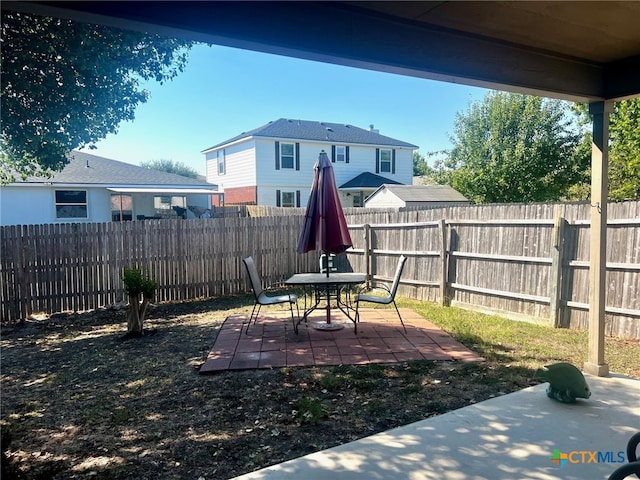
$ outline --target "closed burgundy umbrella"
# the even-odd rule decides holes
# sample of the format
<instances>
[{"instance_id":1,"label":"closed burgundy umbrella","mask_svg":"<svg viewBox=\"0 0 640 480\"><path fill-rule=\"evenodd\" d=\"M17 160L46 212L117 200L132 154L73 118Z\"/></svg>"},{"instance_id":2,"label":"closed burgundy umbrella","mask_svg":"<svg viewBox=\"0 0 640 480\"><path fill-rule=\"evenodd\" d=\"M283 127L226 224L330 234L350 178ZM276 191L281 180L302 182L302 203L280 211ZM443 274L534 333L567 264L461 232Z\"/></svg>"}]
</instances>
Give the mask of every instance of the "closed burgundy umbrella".
<instances>
[{"instance_id":1,"label":"closed burgundy umbrella","mask_svg":"<svg viewBox=\"0 0 640 480\"><path fill-rule=\"evenodd\" d=\"M351 247L352 243L342 208L331 163L326 153L322 150L314 167L315 172L306 212L304 225L299 240L297 250L300 254L315 250L327 254L326 276L329 277L329 269L328 254L339 254ZM317 324L314 328L330 329L343 328L339 325L331 324L329 284L327 286L326 325Z\"/></svg>"},{"instance_id":2,"label":"closed burgundy umbrella","mask_svg":"<svg viewBox=\"0 0 640 480\"><path fill-rule=\"evenodd\" d=\"M332 166L327 154L322 150L314 167L315 173L307 207L304 225L299 240L297 248L298 253L306 253L313 250L320 251L326 254L340 254L352 246L352 242L342 208ZM329 267L326 271L329 277Z\"/></svg>"}]
</instances>

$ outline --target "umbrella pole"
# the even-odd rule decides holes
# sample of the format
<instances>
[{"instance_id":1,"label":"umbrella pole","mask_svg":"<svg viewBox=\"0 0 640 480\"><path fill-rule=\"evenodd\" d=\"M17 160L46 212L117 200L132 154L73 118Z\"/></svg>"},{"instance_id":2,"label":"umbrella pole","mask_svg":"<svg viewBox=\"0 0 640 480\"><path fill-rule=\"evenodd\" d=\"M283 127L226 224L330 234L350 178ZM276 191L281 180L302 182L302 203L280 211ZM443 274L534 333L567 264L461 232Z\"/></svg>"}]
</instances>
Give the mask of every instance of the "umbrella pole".
<instances>
[{"instance_id":1,"label":"umbrella pole","mask_svg":"<svg viewBox=\"0 0 640 480\"><path fill-rule=\"evenodd\" d=\"M326 316L326 322L327 324L331 324L331 314L330 293L330 288L328 284L327 283L326 292L327 297Z\"/></svg>"},{"instance_id":2,"label":"umbrella pole","mask_svg":"<svg viewBox=\"0 0 640 480\"><path fill-rule=\"evenodd\" d=\"M331 316L330 293L330 287L328 283L326 285L326 296L327 300L326 313L326 323L331 325ZM325 269L326 273L326 277L329 278L329 257L327 252L325 250L324 254L324 258L325 264L323 265ZM326 233L326 228L325 231Z\"/></svg>"}]
</instances>

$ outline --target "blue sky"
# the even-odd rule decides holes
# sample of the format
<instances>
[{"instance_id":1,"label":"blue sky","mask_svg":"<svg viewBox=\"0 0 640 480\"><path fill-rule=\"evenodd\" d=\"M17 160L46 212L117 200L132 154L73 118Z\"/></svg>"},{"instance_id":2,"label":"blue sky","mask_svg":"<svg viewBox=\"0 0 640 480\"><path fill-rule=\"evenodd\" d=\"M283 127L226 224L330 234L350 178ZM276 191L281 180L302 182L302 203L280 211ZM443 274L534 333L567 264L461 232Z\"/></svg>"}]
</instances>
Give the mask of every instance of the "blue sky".
<instances>
[{"instance_id":1,"label":"blue sky","mask_svg":"<svg viewBox=\"0 0 640 480\"><path fill-rule=\"evenodd\" d=\"M210 146L279 118L289 118L351 124L363 128L372 124L384 135L418 145L422 153L450 148L450 136L453 132L455 113L467 111L469 102L482 99L487 91L483 89L266 54L218 46L196 45L190 52L187 68L173 80L164 84L150 83L144 86L151 92L148 102L137 107L135 121L122 123L118 132L98 142L93 154L134 164L149 160L168 159L186 164L201 173L205 172L204 156L200 152Z\"/></svg>"}]
</instances>

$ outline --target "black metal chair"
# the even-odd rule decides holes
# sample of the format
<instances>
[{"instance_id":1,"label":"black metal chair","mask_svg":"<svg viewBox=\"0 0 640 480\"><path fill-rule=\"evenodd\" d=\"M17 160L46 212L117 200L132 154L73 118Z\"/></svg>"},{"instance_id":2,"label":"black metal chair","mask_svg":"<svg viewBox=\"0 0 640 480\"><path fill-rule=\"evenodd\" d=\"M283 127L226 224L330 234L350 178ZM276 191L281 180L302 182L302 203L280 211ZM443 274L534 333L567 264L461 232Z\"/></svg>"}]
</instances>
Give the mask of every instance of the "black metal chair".
<instances>
[{"instance_id":1,"label":"black metal chair","mask_svg":"<svg viewBox=\"0 0 640 480\"><path fill-rule=\"evenodd\" d=\"M640 461L637 456L636 450L640 445L640 432L639 432L632 436L627 445L627 459L628 463L618 468L609 476L608 480L622 480L632 475L634 475L640 478Z\"/></svg>"},{"instance_id":2,"label":"black metal chair","mask_svg":"<svg viewBox=\"0 0 640 480\"><path fill-rule=\"evenodd\" d=\"M262 305L273 305L285 303L289 303L291 313L291 317L295 333L298 333L296 320L293 313L293 305L296 304L297 313L299 319L299 309L297 303L297 295L288 293L273 296L269 296L264 288L253 259L252 257L248 257L243 260L246 267L254 295L255 299L255 303L248 322L246 332L247 333L252 321L256 322Z\"/></svg>"},{"instance_id":3,"label":"black metal chair","mask_svg":"<svg viewBox=\"0 0 640 480\"><path fill-rule=\"evenodd\" d=\"M398 261L398 263L391 288L388 287L384 284L373 285L370 290L384 290L387 294L383 296L368 294L358 294L355 298L356 308L355 327L355 331L357 334L357 325L359 321L359 308L360 302L367 302L386 305L392 303L393 303L404 330L406 333L406 328L395 301L395 298L404 266L407 258L403 255L401 255Z\"/></svg>"}]
</instances>

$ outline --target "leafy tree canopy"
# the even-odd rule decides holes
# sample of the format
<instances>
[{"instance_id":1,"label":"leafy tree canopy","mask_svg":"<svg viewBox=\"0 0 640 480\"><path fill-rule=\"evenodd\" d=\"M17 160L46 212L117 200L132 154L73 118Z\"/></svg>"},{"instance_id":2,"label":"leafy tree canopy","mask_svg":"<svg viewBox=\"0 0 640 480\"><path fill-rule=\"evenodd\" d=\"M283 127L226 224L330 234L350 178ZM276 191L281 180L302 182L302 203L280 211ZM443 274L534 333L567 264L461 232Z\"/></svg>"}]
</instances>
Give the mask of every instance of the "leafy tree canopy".
<instances>
[{"instance_id":1,"label":"leafy tree canopy","mask_svg":"<svg viewBox=\"0 0 640 480\"><path fill-rule=\"evenodd\" d=\"M2 132L0 138L0 183L13 180L13 172L24 177L31 175L47 175L64 167L67 162L66 154L76 148L89 147L108 134L117 132L118 125L124 120L133 120L136 106L148 100L149 92L140 87L141 82L153 80L161 83L174 77L185 67L191 42L125 30L3 10L2 16L1 63L1 90Z\"/></svg>"},{"instance_id":2,"label":"leafy tree canopy","mask_svg":"<svg viewBox=\"0 0 640 480\"><path fill-rule=\"evenodd\" d=\"M636 98L613 103L613 110L610 115L609 140L609 186L608 199L613 200L631 200L640 198L640 98ZM583 124L590 124L591 120L588 111L588 104L579 104L575 106L575 110L580 116ZM590 183L575 186L577 194L573 195L572 199L589 199ZM590 149L591 133L587 133L585 140Z\"/></svg>"},{"instance_id":3,"label":"leafy tree canopy","mask_svg":"<svg viewBox=\"0 0 640 480\"><path fill-rule=\"evenodd\" d=\"M476 203L550 201L562 198L569 187L585 178L590 158L580 146L581 134L566 102L525 95L499 92L489 92L482 101L472 103L466 113L457 113L452 141L454 146L447 159L436 162L434 175L438 182L448 184Z\"/></svg>"},{"instance_id":4,"label":"leafy tree canopy","mask_svg":"<svg viewBox=\"0 0 640 480\"><path fill-rule=\"evenodd\" d=\"M196 170L181 162L174 162L173 160L165 159L159 159L139 163L141 164L139 166L147 168L180 175L193 178L198 178L198 173Z\"/></svg>"},{"instance_id":5,"label":"leafy tree canopy","mask_svg":"<svg viewBox=\"0 0 640 480\"><path fill-rule=\"evenodd\" d=\"M424 176L429 174L429 167L426 159L419 151L415 151L413 155L413 176Z\"/></svg>"}]
</instances>

